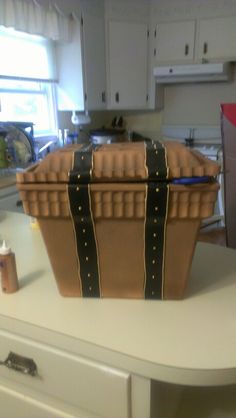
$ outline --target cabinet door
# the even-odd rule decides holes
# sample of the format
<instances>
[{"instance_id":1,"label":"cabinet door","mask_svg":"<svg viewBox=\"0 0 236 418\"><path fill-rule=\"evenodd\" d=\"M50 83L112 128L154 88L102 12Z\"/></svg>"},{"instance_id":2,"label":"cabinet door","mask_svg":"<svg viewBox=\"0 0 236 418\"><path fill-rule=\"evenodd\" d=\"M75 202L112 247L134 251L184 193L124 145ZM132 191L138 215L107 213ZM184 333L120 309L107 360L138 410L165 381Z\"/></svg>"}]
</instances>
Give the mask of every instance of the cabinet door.
<instances>
[{"instance_id":1,"label":"cabinet door","mask_svg":"<svg viewBox=\"0 0 236 418\"><path fill-rule=\"evenodd\" d=\"M70 42L57 44L56 52L58 75L59 82L57 88L57 92L58 110L73 110L84 111L84 91L83 80L82 61L81 38L81 24L78 19L71 21L71 38Z\"/></svg>"},{"instance_id":2,"label":"cabinet door","mask_svg":"<svg viewBox=\"0 0 236 418\"><path fill-rule=\"evenodd\" d=\"M200 21L199 28L198 54L198 58L202 60L203 59L232 60L236 58L236 17L226 17L228 18L223 18L205 19Z\"/></svg>"},{"instance_id":3,"label":"cabinet door","mask_svg":"<svg viewBox=\"0 0 236 418\"><path fill-rule=\"evenodd\" d=\"M147 108L147 57L148 59L147 25L142 23L126 22L110 21L108 30L109 66L110 105L112 109L119 108L126 109L143 108Z\"/></svg>"},{"instance_id":4,"label":"cabinet door","mask_svg":"<svg viewBox=\"0 0 236 418\"><path fill-rule=\"evenodd\" d=\"M46 396L50 399L58 400L68 406L87 412L88 416L108 418L130 418L130 407L129 405L131 397L130 386L130 376L128 372L122 371L72 353L41 343L32 340L27 338L19 337L11 333L0 329L0 360L5 361L9 358L9 353L11 353L11 363L8 362L8 367L0 366L0 383L8 381L13 387L17 385L22 393L26 396L34 396L40 399ZM34 362L33 369L37 368L37 373L33 374L29 372L31 366L32 371L32 359ZM1 416L1 406L0 408L0 418Z\"/></svg>"},{"instance_id":5,"label":"cabinet door","mask_svg":"<svg viewBox=\"0 0 236 418\"><path fill-rule=\"evenodd\" d=\"M22 418L27 418L31 417L38 418L44 418L48 417L53 418L72 418L72 416L59 410L46 405L44 402L41 402L14 390L8 388L0 385L0 401L1 409L0 416L6 418L15 418L13 417Z\"/></svg>"},{"instance_id":6,"label":"cabinet door","mask_svg":"<svg viewBox=\"0 0 236 418\"><path fill-rule=\"evenodd\" d=\"M154 53L156 64L168 64L181 62L189 62L193 61L194 57L195 24L195 21L184 21L180 22L161 23L157 24L155 32L156 41L156 45L154 49Z\"/></svg>"},{"instance_id":7,"label":"cabinet door","mask_svg":"<svg viewBox=\"0 0 236 418\"><path fill-rule=\"evenodd\" d=\"M83 54L84 66L85 88L85 107L90 110L95 110L104 109L106 106L106 72L105 49L105 28L104 19L99 16L90 15L87 13L83 13L83 28L82 32L83 38Z\"/></svg>"}]
</instances>

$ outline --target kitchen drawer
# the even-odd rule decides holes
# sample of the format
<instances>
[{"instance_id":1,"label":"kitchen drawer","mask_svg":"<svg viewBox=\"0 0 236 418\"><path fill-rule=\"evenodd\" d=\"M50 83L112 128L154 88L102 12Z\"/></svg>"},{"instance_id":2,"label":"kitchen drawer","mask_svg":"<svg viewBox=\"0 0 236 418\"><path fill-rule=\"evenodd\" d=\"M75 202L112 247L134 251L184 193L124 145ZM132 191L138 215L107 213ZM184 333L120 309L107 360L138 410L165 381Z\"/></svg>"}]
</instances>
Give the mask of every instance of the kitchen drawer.
<instances>
[{"instance_id":1,"label":"kitchen drawer","mask_svg":"<svg viewBox=\"0 0 236 418\"><path fill-rule=\"evenodd\" d=\"M0 412L0 417L9 418L27 418L31 417L36 418L72 418L72 416L57 409L51 407L47 405L43 402L40 402L30 397L11 389L4 387L0 385L0 403L1 407Z\"/></svg>"},{"instance_id":2,"label":"kitchen drawer","mask_svg":"<svg viewBox=\"0 0 236 418\"><path fill-rule=\"evenodd\" d=\"M4 331L0 331L0 361L5 360L10 352L32 359L36 363L38 372L35 376L27 375L21 372L10 369L4 366L0 366L0 379L9 379L9 381L20 384L22 388L22 392L27 394L27 388L31 391L39 392L48 396L56 398L66 403L102 417L113 418L130 418L130 378L129 374L90 360L29 339L23 338Z\"/></svg>"}]
</instances>

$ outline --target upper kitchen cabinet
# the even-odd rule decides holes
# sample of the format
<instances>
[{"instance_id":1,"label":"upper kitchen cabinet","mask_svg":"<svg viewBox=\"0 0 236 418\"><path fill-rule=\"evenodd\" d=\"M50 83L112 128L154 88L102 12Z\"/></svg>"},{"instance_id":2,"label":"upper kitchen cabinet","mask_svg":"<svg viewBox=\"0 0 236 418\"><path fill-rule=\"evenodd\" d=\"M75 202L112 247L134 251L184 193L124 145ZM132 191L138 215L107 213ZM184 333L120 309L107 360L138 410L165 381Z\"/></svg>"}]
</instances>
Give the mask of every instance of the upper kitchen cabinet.
<instances>
[{"instance_id":1,"label":"upper kitchen cabinet","mask_svg":"<svg viewBox=\"0 0 236 418\"><path fill-rule=\"evenodd\" d=\"M109 108L114 109L143 109L147 108L148 100L148 76L147 72L148 52L148 28L146 23L117 21L111 20L108 23L108 74L109 96Z\"/></svg>"},{"instance_id":2,"label":"upper kitchen cabinet","mask_svg":"<svg viewBox=\"0 0 236 418\"><path fill-rule=\"evenodd\" d=\"M71 41L64 43L59 43L56 48L56 52L58 76L59 82L57 88L57 94L58 110L63 111L70 111L75 110L82 111L85 109L84 94L84 82L82 62L81 26L81 22L78 20L73 20L71 23Z\"/></svg>"},{"instance_id":3,"label":"upper kitchen cabinet","mask_svg":"<svg viewBox=\"0 0 236 418\"><path fill-rule=\"evenodd\" d=\"M59 84L58 89L58 110L76 110L80 111L87 110L100 110L106 108L106 75L105 52L105 35L104 10L97 14L97 9L90 11L87 7L86 11L82 9L82 13L79 19L74 18L71 24L71 30L72 34L70 42L57 45L57 60ZM102 7L102 1L99 1L99 7Z\"/></svg>"},{"instance_id":4,"label":"upper kitchen cabinet","mask_svg":"<svg viewBox=\"0 0 236 418\"><path fill-rule=\"evenodd\" d=\"M227 17L225 18L220 18L204 19L199 22L198 54L197 52L198 60L220 60L224 61L229 60L235 60L236 56L236 17Z\"/></svg>"},{"instance_id":5,"label":"upper kitchen cabinet","mask_svg":"<svg viewBox=\"0 0 236 418\"><path fill-rule=\"evenodd\" d=\"M155 38L155 42L153 54L154 54L154 60L156 65L162 65L176 63L185 63L192 62L194 58L195 32L195 21L181 21L177 22L157 23L154 34Z\"/></svg>"},{"instance_id":6,"label":"upper kitchen cabinet","mask_svg":"<svg viewBox=\"0 0 236 418\"><path fill-rule=\"evenodd\" d=\"M94 15L84 12L82 16L82 34L83 56L84 67L85 89L85 107L89 110L97 110L106 108L106 64L105 41L105 24L103 15Z\"/></svg>"}]
</instances>

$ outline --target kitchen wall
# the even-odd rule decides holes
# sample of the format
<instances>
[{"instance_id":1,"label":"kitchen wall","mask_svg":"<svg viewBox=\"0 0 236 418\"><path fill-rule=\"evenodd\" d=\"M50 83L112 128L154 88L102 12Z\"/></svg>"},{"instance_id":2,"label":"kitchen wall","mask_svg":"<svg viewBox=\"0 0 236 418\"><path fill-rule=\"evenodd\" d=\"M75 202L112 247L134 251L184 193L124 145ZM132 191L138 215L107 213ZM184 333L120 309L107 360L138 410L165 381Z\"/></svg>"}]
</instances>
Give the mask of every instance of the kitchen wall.
<instances>
[{"instance_id":1,"label":"kitchen wall","mask_svg":"<svg viewBox=\"0 0 236 418\"><path fill-rule=\"evenodd\" d=\"M95 129L103 127L107 127L111 126L112 119L118 114L122 114L120 112L108 111L92 111L94 112L89 112L89 115L91 119L91 123L82 127L83 131L87 132L91 129ZM65 111L63 112L59 112L58 119L58 125L60 129L68 129L72 132L75 132L78 128L78 127L72 124L71 119L72 112L69 112Z\"/></svg>"},{"instance_id":2,"label":"kitchen wall","mask_svg":"<svg viewBox=\"0 0 236 418\"><path fill-rule=\"evenodd\" d=\"M169 87L165 89L165 107L163 113L163 123L166 125L213 125L211 126L219 125L220 121L220 103L231 102L236 102L236 78L233 82L211 83L183 85Z\"/></svg>"}]
</instances>

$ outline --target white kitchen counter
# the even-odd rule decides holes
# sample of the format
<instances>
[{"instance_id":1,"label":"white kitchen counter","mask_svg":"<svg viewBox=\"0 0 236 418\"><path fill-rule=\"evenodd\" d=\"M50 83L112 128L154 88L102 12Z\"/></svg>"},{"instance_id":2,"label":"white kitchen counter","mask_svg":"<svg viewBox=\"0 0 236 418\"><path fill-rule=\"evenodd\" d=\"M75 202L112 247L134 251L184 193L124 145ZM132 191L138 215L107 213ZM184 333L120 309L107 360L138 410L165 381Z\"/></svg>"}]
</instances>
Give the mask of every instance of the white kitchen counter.
<instances>
[{"instance_id":1,"label":"white kitchen counter","mask_svg":"<svg viewBox=\"0 0 236 418\"><path fill-rule=\"evenodd\" d=\"M0 211L0 239L7 239L16 255L20 289L17 293L9 295L0 292L0 360L5 360L10 351L34 359L39 369L39 375L33 378L0 366L0 398L1 406L0 417L13 418L18 410L24 418L39 417L72 418L76 417L91 418L200 418L231 418L236 416L236 255L235 251L209 244L198 243L185 299L180 301L122 300L100 299L63 298L58 292L40 231L30 226L30 218L21 214ZM97 381L96 391L92 390Z\"/></svg>"},{"instance_id":2,"label":"white kitchen counter","mask_svg":"<svg viewBox=\"0 0 236 418\"><path fill-rule=\"evenodd\" d=\"M30 218L24 215L2 212L0 216L0 238L7 238L16 254L20 286L20 291L12 295L0 294L0 315L10 320L22 321L26 325L38 327L39 334L49 330L74 340L81 350L100 360L146 377L162 381L193 385L216 385L236 383L236 255L235 251L209 244L198 243L185 300L179 301L156 301L64 298L59 295L39 230L31 229Z\"/></svg>"}]
</instances>

